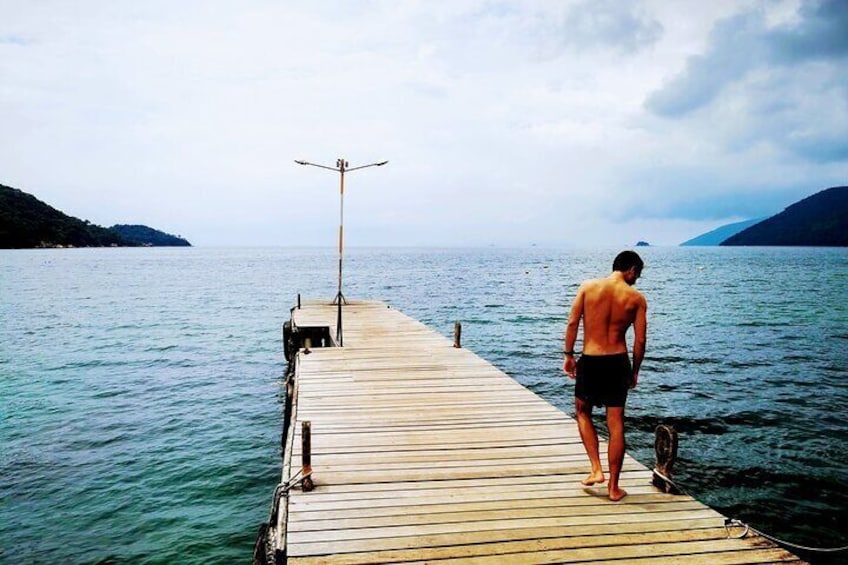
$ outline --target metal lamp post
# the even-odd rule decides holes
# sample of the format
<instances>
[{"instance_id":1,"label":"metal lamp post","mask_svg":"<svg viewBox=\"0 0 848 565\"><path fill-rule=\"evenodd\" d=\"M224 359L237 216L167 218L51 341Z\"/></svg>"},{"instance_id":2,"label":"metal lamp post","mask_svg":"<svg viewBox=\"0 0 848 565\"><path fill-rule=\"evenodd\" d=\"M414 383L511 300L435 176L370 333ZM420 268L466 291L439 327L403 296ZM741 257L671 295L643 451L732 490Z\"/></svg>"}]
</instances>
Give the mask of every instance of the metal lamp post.
<instances>
[{"instance_id":1,"label":"metal lamp post","mask_svg":"<svg viewBox=\"0 0 848 565\"><path fill-rule=\"evenodd\" d=\"M339 235L338 284L338 291L336 296L333 301L333 304L338 304L337 325L337 330L336 339L340 347L343 346L342 319L342 304L347 302L342 292L343 253L344 243L343 221L344 217L344 181L345 173L369 167L386 165L388 161L378 162L350 168L348 163L343 157L336 160L336 166L332 167L313 163L302 160L295 160L296 164L312 166L338 172L340 173L340 212Z\"/></svg>"}]
</instances>

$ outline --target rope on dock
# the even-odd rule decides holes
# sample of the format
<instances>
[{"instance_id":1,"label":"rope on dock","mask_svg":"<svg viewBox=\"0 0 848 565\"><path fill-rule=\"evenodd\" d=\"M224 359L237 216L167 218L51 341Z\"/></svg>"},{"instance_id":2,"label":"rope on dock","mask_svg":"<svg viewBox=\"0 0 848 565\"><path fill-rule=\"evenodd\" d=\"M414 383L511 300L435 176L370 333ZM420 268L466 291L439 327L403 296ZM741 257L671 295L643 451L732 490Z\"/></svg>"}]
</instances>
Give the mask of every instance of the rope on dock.
<instances>
[{"instance_id":1,"label":"rope on dock","mask_svg":"<svg viewBox=\"0 0 848 565\"><path fill-rule=\"evenodd\" d=\"M750 531L777 544L784 546L804 551L816 553L836 553L848 551L848 545L839 547L828 548L814 547L797 544L772 536L761 531L740 520L731 518L726 518L724 523L727 534L727 539L744 539ZM687 491L681 487L670 478L662 474L654 468L653 472L683 493L689 495ZM745 529L740 535L731 535L730 530L731 527L740 527Z\"/></svg>"},{"instance_id":2,"label":"rope on dock","mask_svg":"<svg viewBox=\"0 0 848 565\"><path fill-rule=\"evenodd\" d=\"M724 524L727 535L727 539L742 539L746 537L750 530L750 526L738 520L729 518L725 518L725 522ZM744 531L739 535L733 536L730 532L730 528L733 526L744 527Z\"/></svg>"},{"instance_id":3,"label":"rope on dock","mask_svg":"<svg viewBox=\"0 0 848 565\"><path fill-rule=\"evenodd\" d=\"M304 474L303 473L304 469L300 468L286 483L280 485L283 494L287 496L289 491L296 486L301 483L312 475L312 471L311 470Z\"/></svg>"},{"instance_id":4,"label":"rope on dock","mask_svg":"<svg viewBox=\"0 0 848 565\"><path fill-rule=\"evenodd\" d=\"M743 525L754 533L781 545L809 552L826 553L836 553L848 551L848 546L829 548L810 547L792 543L767 534L756 529L738 520L733 520L727 519L738 525Z\"/></svg>"}]
</instances>

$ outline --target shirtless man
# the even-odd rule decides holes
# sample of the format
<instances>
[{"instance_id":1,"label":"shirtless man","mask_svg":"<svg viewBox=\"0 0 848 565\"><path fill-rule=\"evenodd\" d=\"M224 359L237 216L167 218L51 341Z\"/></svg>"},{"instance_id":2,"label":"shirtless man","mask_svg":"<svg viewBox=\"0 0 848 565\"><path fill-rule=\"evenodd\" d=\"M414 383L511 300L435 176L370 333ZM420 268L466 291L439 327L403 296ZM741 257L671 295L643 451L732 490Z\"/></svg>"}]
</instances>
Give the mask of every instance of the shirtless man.
<instances>
[{"instance_id":1,"label":"shirtless man","mask_svg":"<svg viewBox=\"0 0 848 565\"><path fill-rule=\"evenodd\" d=\"M565 333L565 356L563 370L570 378L575 379L575 403L579 432L591 464L591 474L581 482L586 486L603 483L605 479L600 461L598 436L592 421L592 406L606 406L606 418L610 436L608 450L610 480L608 486L609 500L619 501L628 494L618 486L625 451L624 408L628 390L636 386L640 367L645 354L647 323L647 303L643 295L632 287L641 274L644 263L634 251L623 251L614 260L613 271L607 278L586 281L580 287L572 307ZM576 362L574 348L581 319L583 320L583 352ZM625 335L631 324L634 328L633 358L631 367Z\"/></svg>"}]
</instances>

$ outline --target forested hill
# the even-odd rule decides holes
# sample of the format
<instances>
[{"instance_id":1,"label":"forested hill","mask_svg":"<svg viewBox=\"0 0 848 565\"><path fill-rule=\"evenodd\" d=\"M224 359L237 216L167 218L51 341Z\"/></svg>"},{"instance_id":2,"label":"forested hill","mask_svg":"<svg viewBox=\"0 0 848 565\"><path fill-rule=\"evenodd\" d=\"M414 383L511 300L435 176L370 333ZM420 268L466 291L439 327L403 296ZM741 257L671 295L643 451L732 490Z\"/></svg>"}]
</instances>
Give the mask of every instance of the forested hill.
<instances>
[{"instance_id":1,"label":"forested hill","mask_svg":"<svg viewBox=\"0 0 848 565\"><path fill-rule=\"evenodd\" d=\"M804 199L788 207L784 211L742 231L724 241L720 245L740 246L848 246L848 186L829 188Z\"/></svg>"},{"instance_id":2,"label":"forested hill","mask_svg":"<svg viewBox=\"0 0 848 565\"><path fill-rule=\"evenodd\" d=\"M758 218L756 219L743 221L724 225L711 231L686 241L680 244L682 246L714 246L719 245L730 237L762 221L765 218Z\"/></svg>"},{"instance_id":3,"label":"forested hill","mask_svg":"<svg viewBox=\"0 0 848 565\"><path fill-rule=\"evenodd\" d=\"M35 196L11 187L0 185L0 248L74 247L190 245L188 241L148 228L144 228L159 235L151 238L145 231L146 237L137 237L123 234L118 230L101 227L68 215L39 200ZM162 243L162 236L183 242L181 243Z\"/></svg>"}]
</instances>

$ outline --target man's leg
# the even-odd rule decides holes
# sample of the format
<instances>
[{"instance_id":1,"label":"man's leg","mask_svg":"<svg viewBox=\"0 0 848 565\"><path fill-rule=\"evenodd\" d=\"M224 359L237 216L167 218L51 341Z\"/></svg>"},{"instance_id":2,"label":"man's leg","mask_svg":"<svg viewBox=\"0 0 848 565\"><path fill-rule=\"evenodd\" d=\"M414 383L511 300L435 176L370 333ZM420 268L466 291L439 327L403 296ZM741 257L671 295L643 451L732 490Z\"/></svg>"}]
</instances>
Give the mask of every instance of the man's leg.
<instances>
[{"instance_id":1,"label":"man's leg","mask_svg":"<svg viewBox=\"0 0 848 565\"><path fill-rule=\"evenodd\" d=\"M622 467L625 450L624 417L624 406L621 407L607 407L606 412L607 422L609 433L608 455L610 475L609 490L609 498L614 501L622 500L628 493L619 487L619 479Z\"/></svg>"},{"instance_id":2,"label":"man's leg","mask_svg":"<svg viewBox=\"0 0 848 565\"><path fill-rule=\"evenodd\" d=\"M591 464L592 471L588 477L580 482L587 487L598 483L603 483L605 479L603 473L600 461L598 436L592 421L592 405L579 398L575 398L576 416L581 439Z\"/></svg>"}]
</instances>

